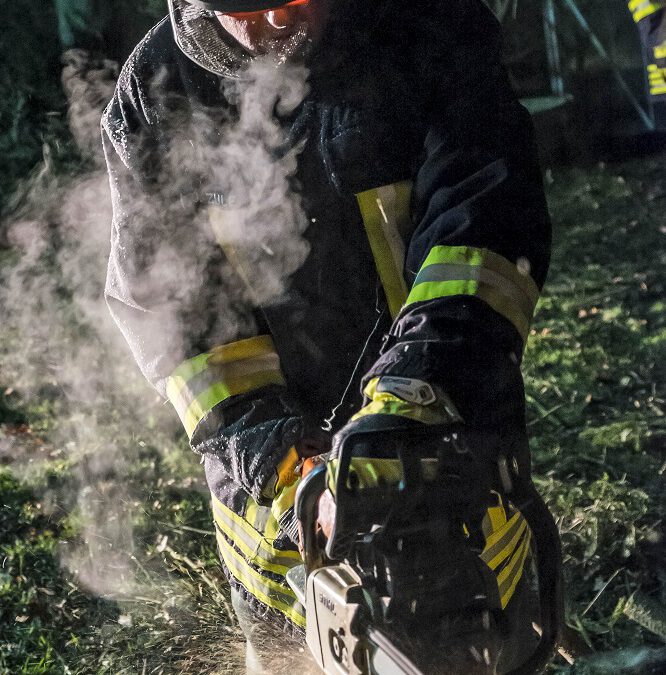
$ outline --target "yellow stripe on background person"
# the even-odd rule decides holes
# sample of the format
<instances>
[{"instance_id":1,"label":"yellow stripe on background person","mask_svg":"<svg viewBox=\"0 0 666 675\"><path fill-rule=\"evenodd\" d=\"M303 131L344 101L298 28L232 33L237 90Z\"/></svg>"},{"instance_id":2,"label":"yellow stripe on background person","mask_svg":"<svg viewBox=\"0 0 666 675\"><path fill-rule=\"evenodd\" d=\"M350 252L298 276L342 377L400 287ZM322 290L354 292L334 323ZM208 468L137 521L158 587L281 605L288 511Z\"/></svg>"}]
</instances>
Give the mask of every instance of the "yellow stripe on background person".
<instances>
[{"instance_id":1,"label":"yellow stripe on background person","mask_svg":"<svg viewBox=\"0 0 666 675\"><path fill-rule=\"evenodd\" d=\"M648 67L648 77L650 88L650 94L653 96L660 95L666 92L666 68L661 68L655 64L650 64Z\"/></svg>"},{"instance_id":2,"label":"yellow stripe on background person","mask_svg":"<svg viewBox=\"0 0 666 675\"><path fill-rule=\"evenodd\" d=\"M630 0L628 4L629 9L632 13L633 18L636 23L649 16L663 9L666 7L666 3L660 0Z\"/></svg>"},{"instance_id":3,"label":"yellow stripe on background person","mask_svg":"<svg viewBox=\"0 0 666 675\"><path fill-rule=\"evenodd\" d=\"M503 568L497 578L500 598L502 609L506 608L514 593L518 583L523 574L526 560L529 552L531 539L531 534L528 530L520 546L515 552L511 560L507 566Z\"/></svg>"},{"instance_id":4,"label":"yellow stripe on background person","mask_svg":"<svg viewBox=\"0 0 666 675\"><path fill-rule=\"evenodd\" d=\"M517 548L522 537L527 528L527 522L521 517L509 529L505 531L497 546L486 546L480 556L489 567L494 570L498 568Z\"/></svg>"}]
</instances>

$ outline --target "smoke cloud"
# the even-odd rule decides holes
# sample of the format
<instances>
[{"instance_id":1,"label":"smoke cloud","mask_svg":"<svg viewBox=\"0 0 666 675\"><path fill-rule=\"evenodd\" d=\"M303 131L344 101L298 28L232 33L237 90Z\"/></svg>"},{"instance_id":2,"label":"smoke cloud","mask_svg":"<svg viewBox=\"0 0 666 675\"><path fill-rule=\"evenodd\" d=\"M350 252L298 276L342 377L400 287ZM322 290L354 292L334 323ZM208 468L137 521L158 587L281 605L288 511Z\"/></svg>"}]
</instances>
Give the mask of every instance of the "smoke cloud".
<instances>
[{"instance_id":1,"label":"smoke cloud","mask_svg":"<svg viewBox=\"0 0 666 675\"><path fill-rule=\"evenodd\" d=\"M145 573L136 564L132 519L146 487L127 483L128 468L141 454L148 436L158 453L173 447L180 428L176 415L141 376L122 335L111 318L103 298L112 214L109 183L99 143L100 102L112 96L114 67L109 61L92 65L75 53L65 67L64 86L70 100L69 120L72 132L92 168L77 177L55 175L46 148L44 166L22 187L22 196L6 226L11 252L7 263L0 266L0 302L5 342L0 352L1 384L18 392L23 400L58 399L57 424L46 432L49 445L77 469L74 494L61 494L56 487L41 496L45 508L67 508L79 515L82 531L76 542L62 542L61 562L90 592L114 599L156 592L146 588ZM154 221L155 201L136 194L132 217L144 221L138 241L141 265L135 269L135 301L160 317L153 327L151 348L178 351L188 342L188 333L202 329L195 306L183 315L179 301L189 297L210 299L205 287L215 264L217 324L207 329L222 342L232 340L252 326L251 308L278 300L288 287L290 277L304 262L310 249L303 236L307 223L300 200L291 187L300 148L280 151L286 140L285 132L273 113L285 115L293 111L307 93L307 71L301 66L257 60L241 82L230 84L227 95L236 101L239 117L221 131L202 118L198 142L175 138L162 166L160 201L163 218ZM0 431L0 459L24 475L36 469L34 448L19 434ZM212 167L208 182L216 187L206 209L182 208L186 180L206 167Z\"/></svg>"}]
</instances>

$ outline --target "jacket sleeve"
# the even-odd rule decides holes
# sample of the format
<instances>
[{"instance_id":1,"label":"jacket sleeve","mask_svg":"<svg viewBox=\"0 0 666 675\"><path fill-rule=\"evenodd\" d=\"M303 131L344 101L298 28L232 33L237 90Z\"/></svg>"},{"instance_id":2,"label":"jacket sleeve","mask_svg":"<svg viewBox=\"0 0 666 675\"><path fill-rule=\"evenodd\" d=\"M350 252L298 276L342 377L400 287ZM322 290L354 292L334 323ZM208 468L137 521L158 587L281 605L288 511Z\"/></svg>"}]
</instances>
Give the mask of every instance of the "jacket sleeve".
<instances>
[{"instance_id":1,"label":"jacket sleeve","mask_svg":"<svg viewBox=\"0 0 666 675\"><path fill-rule=\"evenodd\" d=\"M428 83L436 93L432 98L422 157L415 175L412 202L414 229L407 247L405 271L409 294L393 325L380 357L364 380L386 375L419 379L441 386L452 398L465 420L476 425L492 425L524 416L524 397L519 365L537 299L546 277L550 250L550 226L529 114L515 99L500 61L500 31L495 21L481 9L461 15L446 70L450 75Z\"/></svg>"},{"instance_id":2,"label":"jacket sleeve","mask_svg":"<svg viewBox=\"0 0 666 675\"><path fill-rule=\"evenodd\" d=\"M217 454L227 475L258 500L265 486L275 474L278 465L303 432L303 419L288 393L279 358L270 335L262 328L261 319L238 290L239 286L214 239L207 220L196 220L205 213L183 181L175 187L163 177L169 175L168 156L158 135L157 103L147 95L129 63L121 77L114 97L107 108L101 124L113 205L113 220L105 296L112 315L146 378L172 403L195 450Z\"/></svg>"}]
</instances>

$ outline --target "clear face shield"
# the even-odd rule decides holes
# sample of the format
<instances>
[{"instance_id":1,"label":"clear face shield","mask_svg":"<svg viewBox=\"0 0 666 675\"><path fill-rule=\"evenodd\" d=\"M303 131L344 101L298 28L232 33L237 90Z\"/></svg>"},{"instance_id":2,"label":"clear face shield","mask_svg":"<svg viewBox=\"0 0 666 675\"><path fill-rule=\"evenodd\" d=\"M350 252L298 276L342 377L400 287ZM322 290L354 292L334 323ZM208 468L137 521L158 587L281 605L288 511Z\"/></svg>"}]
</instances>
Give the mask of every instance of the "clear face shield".
<instances>
[{"instance_id":1,"label":"clear face shield","mask_svg":"<svg viewBox=\"0 0 666 675\"><path fill-rule=\"evenodd\" d=\"M171 20L177 45L190 58L205 69L218 75L229 77L238 77L240 72L252 58L250 54L238 45L226 34L215 14L225 14L236 19L251 19L252 15L262 14L273 10L308 5L310 0L293 0L285 2L278 0L168 0ZM303 25L302 29L294 33L289 41L285 41L279 48L266 50L276 53L279 61L286 59L302 50L307 38L307 26ZM280 59L280 51L285 53Z\"/></svg>"}]
</instances>

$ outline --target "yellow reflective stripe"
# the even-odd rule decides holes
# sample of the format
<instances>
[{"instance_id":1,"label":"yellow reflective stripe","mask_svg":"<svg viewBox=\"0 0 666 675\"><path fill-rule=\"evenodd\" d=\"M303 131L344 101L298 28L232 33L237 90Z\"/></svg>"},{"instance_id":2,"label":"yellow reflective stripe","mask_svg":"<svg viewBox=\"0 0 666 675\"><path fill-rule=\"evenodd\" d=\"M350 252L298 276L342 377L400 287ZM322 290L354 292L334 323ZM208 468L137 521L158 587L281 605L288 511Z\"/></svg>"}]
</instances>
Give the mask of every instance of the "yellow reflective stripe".
<instances>
[{"instance_id":1,"label":"yellow reflective stripe","mask_svg":"<svg viewBox=\"0 0 666 675\"><path fill-rule=\"evenodd\" d=\"M492 570L497 569L515 550L519 542L527 527L526 521L521 517L516 526L512 527L505 535L499 543L499 546L490 547L486 546L480 556Z\"/></svg>"},{"instance_id":2,"label":"yellow reflective stripe","mask_svg":"<svg viewBox=\"0 0 666 675\"><path fill-rule=\"evenodd\" d=\"M209 365L223 364L275 353L275 348L271 335L261 335L227 344L214 347L210 351L191 358L176 368L170 376L170 379L178 380L180 386L184 386L193 377L207 369Z\"/></svg>"},{"instance_id":3,"label":"yellow reflective stripe","mask_svg":"<svg viewBox=\"0 0 666 675\"><path fill-rule=\"evenodd\" d=\"M486 539L486 546L484 550L487 550L495 546L504 539L505 535L517 526L522 518L521 512L516 512L501 528L491 533Z\"/></svg>"},{"instance_id":4,"label":"yellow reflective stripe","mask_svg":"<svg viewBox=\"0 0 666 675\"><path fill-rule=\"evenodd\" d=\"M305 614L303 609L296 599L295 595L287 585L279 583L262 575L251 567L235 549L227 542L222 533L217 531L217 540L221 555L227 568L233 577L240 583L254 596L266 605L279 611L301 628L305 628Z\"/></svg>"},{"instance_id":5,"label":"yellow reflective stripe","mask_svg":"<svg viewBox=\"0 0 666 675\"><path fill-rule=\"evenodd\" d=\"M352 421L368 415L380 414L395 415L415 420L429 425L443 424L451 421L451 416L444 401L435 401L432 405L424 406L408 402L391 393L376 391L380 378L372 378L364 389L364 395L372 401L351 418Z\"/></svg>"},{"instance_id":6,"label":"yellow reflective stripe","mask_svg":"<svg viewBox=\"0 0 666 675\"><path fill-rule=\"evenodd\" d=\"M222 514L228 523L228 535L233 539L234 533L240 532L248 542L252 542L251 549L254 552L260 552L264 560L272 560L279 559L281 564L288 565L290 564L287 560L293 561L297 563L301 561L300 554L296 551L290 551L277 549L270 545L265 534L263 534L252 526L248 521L223 504L212 494L212 499L214 512ZM271 510L266 509L269 515Z\"/></svg>"},{"instance_id":7,"label":"yellow reflective stripe","mask_svg":"<svg viewBox=\"0 0 666 675\"><path fill-rule=\"evenodd\" d=\"M239 532L231 532L225 525L222 518L219 513L214 513L214 518L216 527L216 531L221 533L232 540L234 544L240 551L246 561L264 570L269 571L284 576L293 567L301 563L303 561L288 561L289 565L282 565L275 562L268 561L252 548Z\"/></svg>"},{"instance_id":8,"label":"yellow reflective stripe","mask_svg":"<svg viewBox=\"0 0 666 675\"><path fill-rule=\"evenodd\" d=\"M417 288L428 283L456 283L460 284L474 282L481 288L485 287L499 290L514 303L526 317L531 317L538 297L529 295L518 286L505 278L502 274L481 265L475 266L463 264L435 263L423 268L415 281L414 287ZM474 291L463 291L461 293L474 294ZM446 294L457 294L454 292Z\"/></svg>"},{"instance_id":9,"label":"yellow reflective stripe","mask_svg":"<svg viewBox=\"0 0 666 675\"><path fill-rule=\"evenodd\" d=\"M204 353L187 360L175 369L169 378L169 384L172 388L172 394L176 395L182 387L186 386L187 382L197 375L203 372L207 369L210 353Z\"/></svg>"},{"instance_id":10,"label":"yellow reflective stripe","mask_svg":"<svg viewBox=\"0 0 666 675\"><path fill-rule=\"evenodd\" d=\"M294 507L295 503L295 497L300 481L296 481L290 485L284 487L278 492L271 505L271 512L277 523L279 523L280 518L290 509Z\"/></svg>"},{"instance_id":11,"label":"yellow reflective stripe","mask_svg":"<svg viewBox=\"0 0 666 675\"><path fill-rule=\"evenodd\" d=\"M504 257L490 250L464 246L436 246L431 249L422 266L422 270L433 264L440 264L461 265L475 267L482 267L496 272L517 286L535 303L539 296L539 289L529 274L520 272L516 266Z\"/></svg>"},{"instance_id":12,"label":"yellow reflective stripe","mask_svg":"<svg viewBox=\"0 0 666 675\"><path fill-rule=\"evenodd\" d=\"M270 508L265 506L260 506L252 497L248 495L245 508L245 520L256 530L260 532L265 532L267 522L270 517Z\"/></svg>"},{"instance_id":13,"label":"yellow reflective stripe","mask_svg":"<svg viewBox=\"0 0 666 675\"><path fill-rule=\"evenodd\" d=\"M277 385L285 385L284 376L279 372L269 371L248 376L239 381L226 383L218 383L212 386L193 401L187 409L181 419L188 434L191 437L198 424L214 406L232 396L249 392L272 384Z\"/></svg>"},{"instance_id":14,"label":"yellow reflective stripe","mask_svg":"<svg viewBox=\"0 0 666 675\"><path fill-rule=\"evenodd\" d=\"M661 59L666 58L666 40L660 44L653 47L653 55L655 59Z\"/></svg>"},{"instance_id":15,"label":"yellow reflective stripe","mask_svg":"<svg viewBox=\"0 0 666 675\"><path fill-rule=\"evenodd\" d=\"M167 395L177 412L190 439L198 425L215 406L230 397L271 385L285 385L285 380L280 368L280 363L271 336L264 335L251 338L226 345L217 346L210 351L188 360L176 368L167 380Z\"/></svg>"},{"instance_id":16,"label":"yellow reflective stripe","mask_svg":"<svg viewBox=\"0 0 666 675\"><path fill-rule=\"evenodd\" d=\"M255 529L263 533L265 539L270 542L276 539L280 535L279 524L273 515L270 507L258 505L252 497L248 496L246 504L245 518Z\"/></svg>"},{"instance_id":17,"label":"yellow reflective stripe","mask_svg":"<svg viewBox=\"0 0 666 675\"><path fill-rule=\"evenodd\" d=\"M235 388L251 375L263 372L273 372L280 373L280 363L278 355L274 353L229 363L215 363L213 355L209 357L206 368L186 381L180 378L170 378L167 386L170 399L176 407L186 407L206 389L220 382L226 383L230 389Z\"/></svg>"},{"instance_id":18,"label":"yellow reflective stripe","mask_svg":"<svg viewBox=\"0 0 666 675\"><path fill-rule=\"evenodd\" d=\"M521 546L515 553L511 561L500 573L497 577L500 598L502 609L505 608L513 595L516 587L523 573L525 561L529 552L531 535L528 529Z\"/></svg>"},{"instance_id":19,"label":"yellow reflective stripe","mask_svg":"<svg viewBox=\"0 0 666 675\"><path fill-rule=\"evenodd\" d=\"M356 195L375 263L387 300L392 317L395 318L404 304L408 293L403 271L405 256L405 247L403 237L411 228L410 204L412 185L412 181L404 181L390 185L365 191Z\"/></svg>"},{"instance_id":20,"label":"yellow reflective stripe","mask_svg":"<svg viewBox=\"0 0 666 675\"><path fill-rule=\"evenodd\" d=\"M285 576L288 570L302 562L300 556L295 557L282 554L291 552L281 551L274 553L267 552L261 543L228 521L220 511L214 509L213 513L216 527L232 541L243 554L248 562L268 571Z\"/></svg>"},{"instance_id":21,"label":"yellow reflective stripe","mask_svg":"<svg viewBox=\"0 0 666 675\"><path fill-rule=\"evenodd\" d=\"M450 418L428 408L398 400L392 401L385 400L372 402L363 408L351 418L352 421L368 415L382 414L387 415L395 415L415 420L423 423L433 425L446 423Z\"/></svg>"},{"instance_id":22,"label":"yellow reflective stripe","mask_svg":"<svg viewBox=\"0 0 666 675\"><path fill-rule=\"evenodd\" d=\"M666 68L661 68L655 64L650 64L648 67L648 76L650 88L650 94L654 96L666 93Z\"/></svg>"},{"instance_id":23,"label":"yellow reflective stripe","mask_svg":"<svg viewBox=\"0 0 666 675\"><path fill-rule=\"evenodd\" d=\"M518 267L503 257L487 249L480 249L469 247L458 247L436 246L429 253L413 285L406 304L459 295L470 295L478 297L511 322L525 343L539 294L539 289L529 275L520 271Z\"/></svg>"},{"instance_id":24,"label":"yellow reflective stripe","mask_svg":"<svg viewBox=\"0 0 666 675\"><path fill-rule=\"evenodd\" d=\"M211 351L211 363L227 363L269 354L275 352L275 345L270 335L261 335L214 347Z\"/></svg>"},{"instance_id":25,"label":"yellow reflective stripe","mask_svg":"<svg viewBox=\"0 0 666 675\"><path fill-rule=\"evenodd\" d=\"M489 507L482 523L482 529L486 537L503 527L507 521L506 511L501 503L497 506Z\"/></svg>"},{"instance_id":26,"label":"yellow reflective stripe","mask_svg":"<svg viewBox=\"0 0 666 675\"><path fill-rule=\"evenodd\" d=\"M403 469L401 460L390 458L353 457L350 462L349 475L355 474L357 480L354 484L362 488L369 488L381 485L397 485L403 478ZM422 458L420 462L423 478L427 481L433 481L436 477L438 466L438 458ZM333 458L327 463L328 485L334 494L339 466L339 459Z\"/></svg>"},{"instance_id":27,"label":"yellow reflective stripe","mask_svg":"<svg viewBox=\"0 0 666 675\"><path fill-rule=\"evenodd\" d=\"M522 314L512 301L497 290L474 281L451 281L447 282L438 282L422 283L412 289L408 299L408 304L416 302L457 295L472 295L484 300L494 310L512 323L521 337L524 344L527 340L531 319Z\"/></svg>"},{"instance_id":28,"label":"yellow reflective stripe","mask_svg":"<svg viewBox=\"0 0 666 675\"><path fill-rule=\"evenodd\" d=\"M628 6L633 16L634 21L637 23L646 17L651 15L664 8L666 4L657 0L630 0Z\"/></svg>"}]
</instances>

